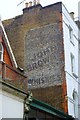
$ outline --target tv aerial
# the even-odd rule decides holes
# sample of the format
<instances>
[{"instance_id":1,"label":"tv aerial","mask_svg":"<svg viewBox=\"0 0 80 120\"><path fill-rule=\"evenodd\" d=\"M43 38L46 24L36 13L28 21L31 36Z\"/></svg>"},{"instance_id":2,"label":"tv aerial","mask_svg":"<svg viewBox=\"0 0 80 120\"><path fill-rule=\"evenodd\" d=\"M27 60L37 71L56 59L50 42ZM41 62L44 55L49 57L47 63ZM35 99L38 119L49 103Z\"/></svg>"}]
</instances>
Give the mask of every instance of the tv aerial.
<instances>
[{"instance_id":1,"label":"tv aerial","mask_svg":"<svg viewBox=\"0 0 80 120\"><path fill-rule=\"evenodd\" d=\"M18 4L16 5L18 6L27 0L24 0L22 1Z\"/></svg>"}]
</instances>

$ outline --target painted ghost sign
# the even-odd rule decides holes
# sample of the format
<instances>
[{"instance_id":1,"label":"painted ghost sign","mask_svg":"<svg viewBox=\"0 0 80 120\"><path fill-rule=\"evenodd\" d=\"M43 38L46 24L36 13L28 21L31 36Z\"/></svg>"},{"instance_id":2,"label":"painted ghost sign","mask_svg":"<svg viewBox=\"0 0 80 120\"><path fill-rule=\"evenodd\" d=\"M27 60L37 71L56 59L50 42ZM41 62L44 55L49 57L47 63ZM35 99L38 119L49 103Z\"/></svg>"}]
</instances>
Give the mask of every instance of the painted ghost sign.
<instances>
[{"instance_id":1,"label":"painted ghost sign","mask_svg":"<svg viewBox=\"0 0 80 120\"><path fill-rule=\"evenodd\" d=\"M26 40L25 45L25 67L26 71L28 74L29 80L28 82L31 86L31 88L42 87L51 86L56 84L60 84L61 83L60 74L60 69L61 63L59 50L60 48L60 52L62 48L60 47L61 45L61 38L60 34L61 34L58 28L59 27L58 24L54 23L56 24L47 25L44 27L37 28L35 29L31 29L31 30L27 32L25 42Z\"/></svg>"}]
</instances>

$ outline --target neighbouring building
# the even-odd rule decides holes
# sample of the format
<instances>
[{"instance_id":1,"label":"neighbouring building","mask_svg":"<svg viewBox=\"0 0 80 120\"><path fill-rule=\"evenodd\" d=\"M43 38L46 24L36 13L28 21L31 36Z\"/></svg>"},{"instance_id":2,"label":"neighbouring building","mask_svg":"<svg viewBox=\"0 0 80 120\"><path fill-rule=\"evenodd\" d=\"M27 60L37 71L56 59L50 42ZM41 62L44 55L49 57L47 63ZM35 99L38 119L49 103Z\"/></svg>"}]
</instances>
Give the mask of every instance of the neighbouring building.
<instances>
[{"instance_id":1,"label":"neighbouring building","mask_svg":"<svg viewBox=\"0 0 80 120\"><path fill-rule=\"evenodd\" d=\"M79 42L78 47L79 45L78 56L78 62L79 60L78 67L79 65L78 70L78 75L79 73L78 79L79 77L78 81L79 85L78 83L78 88L79 100L78 99L79 103L78 105L79 109L79 113L78 111L79 116L79 120L80 120L80 1L78 4L78 18L75 20L77 24L79 29L78 32L78 38Z\"/></svg>"},{"instance_id":2,"label":"neighbouring building","mask_svg":"<svg viewBox=\"0 0 80 120\"><path fill-rule=\"evenodd\" d=\"M34 97L47 103L67 113L75 118L78 118L78 113L80 113L79 109L78 108L79 101L78 100L79 94L78 87L79 83L78 74L78 52L79 48L78 27L75 22L74 19L74 13L69 14L62 2L59 2L45 7L43 7L39 4L27 7L23 9L23 14L12 19L3 21L8 36L10 41L11 46L15 56L17 62L20 67L24 68L24 73L28 75L29 78L28 83L28 89L32 91Z\"/></svg>"},{"instance_id":3,"label":"neighbouring building","mask_svg":"<svg viewBox=\"0 0 80 120\"><path fill-rule=\"evenodd\" d=\"M24 99L27 95L27 78L25 75L21 74L19 70L17 69L18 67L14 56L11 48L9 42L8 38L5 31L2 23L0 19L0 120L5 118L23 118L24 110ZM25 92L26 94L24 94Z\"/></svg>"}]
</instances>

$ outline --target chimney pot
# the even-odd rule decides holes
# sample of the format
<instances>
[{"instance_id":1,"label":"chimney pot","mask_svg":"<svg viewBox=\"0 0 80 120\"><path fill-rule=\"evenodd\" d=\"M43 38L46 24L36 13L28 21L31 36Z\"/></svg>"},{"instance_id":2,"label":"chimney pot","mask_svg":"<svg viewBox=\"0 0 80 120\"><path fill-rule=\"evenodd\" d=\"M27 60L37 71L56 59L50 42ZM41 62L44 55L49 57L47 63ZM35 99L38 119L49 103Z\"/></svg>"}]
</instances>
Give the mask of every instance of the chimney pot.
<instances>
[{"instance_id":1,"label":"chimney pot","mask_svg":"<svg viewBox=\"0 0 80 120\"><path fill-rule=\"evenodd\" d=\"M33 5L36 5L36 0L33 0Z\"/></svg>"},{"instance_id":2,"label":"chimney pot","mask_svg":"<svg viewBox=\"0 0 80 120\"><path fill-rule=\"evenodd\" d=\"M26 1L25 6L27 9L28 7L28 3Z\"/></svg>"},{"instance_id":3,"label":"chimney pot","mask_svg":"<svg viewBox=\"0 0 80 120\"><path fill-rule=\"evenodd\" d=\"M32 2L31 0L28 4L28 7L31 7L32 6Z\"/></svg>"},{"instance_id":4,"label":"chimney pot","mask_svg":"<svg viewBox=\"0 0 80 120\"><path fill-rule=\"evenodd\" d=\"M40 4L40 0L37 0L37 5Z\"/></svg>"},{"instance_id":5,"label":"chimney pot","mask_svg":"<svg viewBox=\"0 0 80 120\"><path fill-rule=\"evenodd\" d=\"M74 21L74 12L70 12L70 15Z\"/></svg>"}]
</instances>

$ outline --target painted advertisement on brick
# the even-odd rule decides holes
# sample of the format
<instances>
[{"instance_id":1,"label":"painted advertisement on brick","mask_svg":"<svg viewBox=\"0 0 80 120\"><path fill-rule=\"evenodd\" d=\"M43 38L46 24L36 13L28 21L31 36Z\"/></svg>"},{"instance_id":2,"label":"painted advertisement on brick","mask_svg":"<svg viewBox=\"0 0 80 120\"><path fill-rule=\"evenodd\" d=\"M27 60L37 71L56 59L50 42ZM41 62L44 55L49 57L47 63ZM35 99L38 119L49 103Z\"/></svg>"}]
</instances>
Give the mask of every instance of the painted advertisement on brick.
<instances>
[{"instance_id":1,"label":"painted advertisement on brick","mask_svg":"<svg viewBox=\"0 0 80 120\"><path fill-rule=\"evenodd\" d=\"M62 60L61 56L62 52L62 39L61 32L59 28L59 24L55 23L56 24L47 25L43 27L35 28L37 29L31 29L31 30L27 32L25 42L25 70L28 75L29 81L28 79L29 88L37 88L51 86L61 84L61 67L63 63Z\"/></svg>"}]
</instances>

